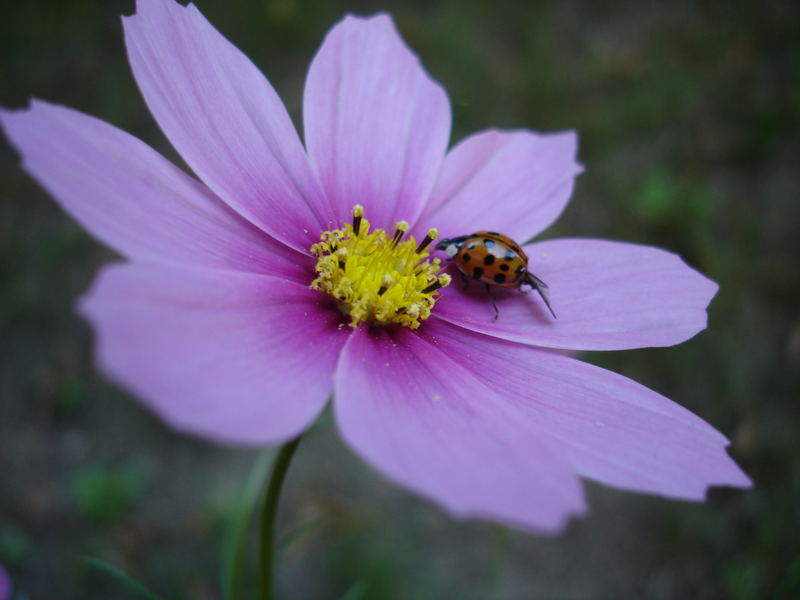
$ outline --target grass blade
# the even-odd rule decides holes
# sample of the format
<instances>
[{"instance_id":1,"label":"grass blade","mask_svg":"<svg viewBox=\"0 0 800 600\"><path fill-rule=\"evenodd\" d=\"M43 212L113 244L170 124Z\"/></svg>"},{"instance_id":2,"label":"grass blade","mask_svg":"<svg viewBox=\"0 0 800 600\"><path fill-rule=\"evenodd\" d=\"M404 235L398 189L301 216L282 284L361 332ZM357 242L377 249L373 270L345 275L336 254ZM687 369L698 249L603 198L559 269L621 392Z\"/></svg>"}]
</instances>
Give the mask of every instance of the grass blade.
<instances>
[{"instance_id":1,"label":"grass blade","mask_svg":"<svg viewBox=\"0 0 800 600\"><path fill-rule=\"evenodd\" d=\"M86 566L103 574L114 580L129 590L148 600L163 600L159 596L150 590L143 584L130 576L118 568L102 560L92 557L84 556L83 560Z\"/></svg>"}]
</instances>

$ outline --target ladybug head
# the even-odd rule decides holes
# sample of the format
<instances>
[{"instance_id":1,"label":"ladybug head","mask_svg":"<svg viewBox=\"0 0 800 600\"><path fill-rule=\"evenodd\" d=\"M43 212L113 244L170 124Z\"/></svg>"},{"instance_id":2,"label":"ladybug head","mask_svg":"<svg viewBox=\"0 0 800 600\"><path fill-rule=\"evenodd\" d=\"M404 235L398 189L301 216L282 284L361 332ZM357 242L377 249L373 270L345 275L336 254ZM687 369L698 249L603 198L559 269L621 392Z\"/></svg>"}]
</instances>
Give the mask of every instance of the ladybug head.
<instances>
[{"instance_id":1,"label":"ladybug head","mask_svg":"<svg viewBox=\"0 0 800 600\"><path fill-rule=\"evenodd\" d=\"M454 238L447 238L443 239L436 245L436 249L445 251L446 254L451 258L455 256L459 251L464 242L469 236L462 236Z\"/></svg>"},{"instance_id":2,"label":"ladybug head","mask_svg":"<svg viewBox=\"0 0 800 600\"><path fill-rule=\"evenodd\" d=\"M452 238L445 238L440 241L436 246L436 248L442 250L446 250L449 246L453 245L457 248L461 247L467 239L471 237L471 235L465 235Z\"/></svg>"},{"instance_id":3,"label":"ladybug head","mask_svg":"<svg viewBox=\"0 0 800 600\"><path fill-rule=\"evenodd\" d=\"M435 247L439 250L446 250L447 246L451 244L451 240L446 238L437 243Z\"/></svg>"}]
</instances>

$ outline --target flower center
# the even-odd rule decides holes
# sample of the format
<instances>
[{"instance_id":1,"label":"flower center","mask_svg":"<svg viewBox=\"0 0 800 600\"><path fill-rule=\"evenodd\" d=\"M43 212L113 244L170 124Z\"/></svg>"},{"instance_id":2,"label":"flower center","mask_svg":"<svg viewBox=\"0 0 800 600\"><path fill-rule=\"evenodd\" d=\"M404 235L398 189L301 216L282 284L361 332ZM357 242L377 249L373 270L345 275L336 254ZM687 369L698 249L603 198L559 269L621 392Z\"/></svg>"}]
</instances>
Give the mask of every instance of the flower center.
<instances>
[{"instance_id":1,"label":"flower center","mask_svg":"<svg viewBox=\"0 0 800 600\"><path fill-rule=\"evenodd\" d=\"M372 322L380 324L395 323L414 329L418 328L421 322L429 317L439 294L439 288L446 286L452 281L449 275L441 273L440 259L426 260L429 255L425 250L438 235L437 229L430 229L424 239L417 245L412 235L405 241L401 240L408 229L408 223L404 221L396 222L394 233L390 238L382 228L370 232L370 223L364 216L364 208L357 204L353 209L353 222L346 224L340 229L325 231L321 234L321 241L310 248L317 260L315 270L318 276L311 284L311 288L325 292L337 300L341 308L351 319L350 325L355 328L361 323Z\"/></svg>"}]
</instances>

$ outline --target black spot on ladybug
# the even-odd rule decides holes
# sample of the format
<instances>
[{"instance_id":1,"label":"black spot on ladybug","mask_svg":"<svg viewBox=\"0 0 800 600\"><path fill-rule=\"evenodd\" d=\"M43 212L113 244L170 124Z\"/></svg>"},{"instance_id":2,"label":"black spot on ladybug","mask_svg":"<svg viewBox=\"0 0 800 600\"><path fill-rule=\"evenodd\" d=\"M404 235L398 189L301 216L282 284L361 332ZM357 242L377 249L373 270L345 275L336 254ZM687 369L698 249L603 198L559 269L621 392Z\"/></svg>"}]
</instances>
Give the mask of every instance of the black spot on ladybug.
<instances>
[{"instance_id":1,"label":"black spot on ladybug","mask_svg":"<svg viewBox=\"0 0 800 600\"><path fill-rule=\"evenodd\" d=\"M495 259L494 255L489 254L484 257L484 265L488 266L492 265Z\"/></svg>"},{"instance_id":2,"label":"black spot on ladybug","mask_svg":"<svg viewBox=\"0 0 800 600\"><path fill-rule=\"evenodd\" d=\"M462 255L462 258L463 262L467 263L468 262L471 260L471 255L467 253L466 253Z\"/></svg>"},{"instance_id":3,"label":"black spot on ladybug","mask_svg":"<svg viewBox=\"0 0 800 600\"><path fill-rule=\"evenodd\" d=\"M505 275L501 273L497 273L493 278L493 279L496 283L500 284L504 283L506 279L506 275Z\"/></svg>"},{"instance_id":4,"label":"black spot on ladybug","mask_svg":"<svg viewBox=\"0 0 800 600\"><path fill-rule=\"evenodd\" d=\"M507 271L509 270L509 266L506 264L502 264L501 263L500 268L503 271Z\"/></svg>"},{"instance_id":5,"label":"black spot on ladybug","mask_svg":"<svg viewBox=\"0 0 800 600\"><path fill-rule=\"evenodd\" d=\"M475 267L473 270L473 278L477 280L478 279L480 279L484 272L484 269L480 267Z\"/></svg>"},{"instance_id":6,"label":"black spot on ladybug","mask_svg":"<svg viewBox=\"0 0 800 600\"><path fill-rule=\"evenodd\" d=\"M517 255L516 253L510 250L506 251L506 252L504 256L504 260L509 261L511 261L515 259Z\"/></svg>"},{"instance_id":7,"label":"black spot on ladybug","mask_svg":"<svg viewBox=\"0 0 800 600\"><path fill-rule=\"evenodd\" d=\"M488 248L495 246L496 242L493 240L486 238L487 239L483 239L483 241L484 245Z\"/></svg>"}]
</instances>

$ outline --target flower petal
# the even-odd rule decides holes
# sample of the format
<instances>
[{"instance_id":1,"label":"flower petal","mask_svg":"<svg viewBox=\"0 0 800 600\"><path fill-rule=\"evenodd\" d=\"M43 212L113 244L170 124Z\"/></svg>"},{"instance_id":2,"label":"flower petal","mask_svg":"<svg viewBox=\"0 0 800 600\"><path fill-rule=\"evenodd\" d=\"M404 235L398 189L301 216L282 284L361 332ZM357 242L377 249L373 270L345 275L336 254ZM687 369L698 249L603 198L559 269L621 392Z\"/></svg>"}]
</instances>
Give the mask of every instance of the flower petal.
<instances>
[{"instance_id":1,"label":"flower petal","mask_svg":"<svg viewBox=\"0 0 800 600\"><path fill-rule=\"evenodd\" d=\"M212 26L192 4L184 7L171 0L138 0L136 14L123 20L129 59L138 84L150 109L161 128L181 155L202 180L234 209L265 231L304 253L318 238L322 225L329 220L324 201L294 127L279 97L257 68Z\"/></svg>"},{"instance_id":2,"label":"flower petal","mask_svg":"<svg viewBox=\"0 0 800 600\"><path fill-rule=\"evenodd\" d=\"M725 437L692 413L657 393L623 376L559 354L492 338L439 322L431 328L440 350L445 353L467 357L476 377L506 400L517 418L531 426L543 436L551 439L580 475L615 487L683 499L702 500L709 486L751 487L751 482L724 450L728 443Z\"/></svg>"},{"instance_id":3,"label":"flower petal","mask_svg":"<svg viewBox=\"0 0 800 600\"><path fill-rule=\"evenodd\" d=\"M399 484L442 505L455 516L488 518L544 533L558 533L570 516L583 513L585 507L581 486L568 464L508 409L510 405L476 379L463 363L469 357L459 352L451 356L441 351L435 337L404 329L360 328L351 336L342 353L336 374L335 415L344 440L365 460Z\"/></svg>"},{"instance_id":4,"label":"flower petal","mask_svg":"<svg viewBox=\"0 0 800 600\"><path fill-rule=\"evenodd\" d=\"M398 219L414 224L433 186L445 153L450 131L450 109L447 97L442 87L431 79L398 34L389 15L378 15L367 19L348 16L330 31L310 67L304 92L304 130L309 156L332 204L337 223L350 221L352 206L358 203L364 205L368 217L377 227L389 227Z\"/></svg>"},{"instance_id":5,"label":"flower petal","mask_svg":"<svg viewBox=\"0 0 800 600\"><path fill-rule=\"evenodd\" d=\"M435 314L439 317L472 330L502 338L545 347L579 350L613 350L674 345L690 338L706 327L706 308L719 286L688 266L676 255L653 247L596 239L556 239L526 246L530 271L548 284L550 300L557 317L553 320L536 292L523 294L492 287L491 294L499 309L499 319L492 321L495 315L483 286L472 284L465 293L457 281L447 288L437 304Z\"/></svg>"},{"instance_id":6,"label":"flower petal","mask_svg":"<svg viewBox=\"0 0 800 600\"><path fill-rule=\"evenodd\" d=\"M548 227L562 212L571 197L575 176L583 170L576 161L577 137L573 131L541 134L526 130L508 131L488 130L473 135L460 142L448 154L430 200L417 227L418 232L437 226L442 237L454 237L482 230L499 231L520 242L528 240Z\"/></svg>"},{"instance_id":7,"label":"flower petal","mask_svg":"<svg viewBox=\"0 0 800 600\"><path fill-rule=\"evenodd\" d=\"M9 138L22 156L24 168L52 194L60 206L96 237L129 258L148 261L184 263L266 273L297 278L308 275L303 268L306 258L271 238L232 211L206 188L174 166L141 141L102 121L71 109L35 100L28 110L0 111L0 121Z\"/></svg>"},{"instance_id":8,"label":"flower petal","mask_svg":"<svg viewBox=\"0 0 800 600\"><path fill-rule=\"evenodd\" d=\"M338 329L338 314L326 306L322 295L298 284L268 276L224 271L133 265L105 267L80 307L97 332L96 357L103 371L142 400L172 427L220 442L246 444L265 444L285 440L301 432L316 418L332 391L332 374L347 333Z\"/></svg>"}]
</instances>

